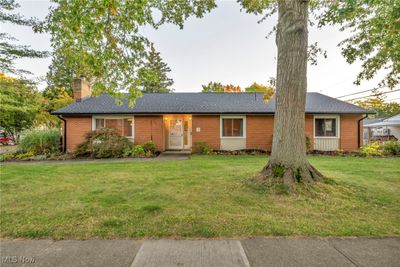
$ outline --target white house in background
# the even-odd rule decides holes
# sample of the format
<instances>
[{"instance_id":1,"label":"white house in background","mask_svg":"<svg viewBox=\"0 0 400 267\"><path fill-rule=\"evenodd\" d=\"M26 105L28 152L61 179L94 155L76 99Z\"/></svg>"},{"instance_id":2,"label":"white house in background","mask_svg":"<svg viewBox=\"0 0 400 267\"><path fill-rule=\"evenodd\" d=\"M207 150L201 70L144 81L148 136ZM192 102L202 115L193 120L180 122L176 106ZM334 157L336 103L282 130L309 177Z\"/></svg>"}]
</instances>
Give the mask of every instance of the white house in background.
<instances>
[{"instance_id":1,"label":"white house in background","mask_svg":"<svg viewBox=\"0 0 400 267\"><path fill-rule=\"evenodd\" d=\"M363 123L363 143L365 144L372 140L400 140L400 114L395 115L395 116L388 118L365 119Z\"/></svg>"}]
</instances>

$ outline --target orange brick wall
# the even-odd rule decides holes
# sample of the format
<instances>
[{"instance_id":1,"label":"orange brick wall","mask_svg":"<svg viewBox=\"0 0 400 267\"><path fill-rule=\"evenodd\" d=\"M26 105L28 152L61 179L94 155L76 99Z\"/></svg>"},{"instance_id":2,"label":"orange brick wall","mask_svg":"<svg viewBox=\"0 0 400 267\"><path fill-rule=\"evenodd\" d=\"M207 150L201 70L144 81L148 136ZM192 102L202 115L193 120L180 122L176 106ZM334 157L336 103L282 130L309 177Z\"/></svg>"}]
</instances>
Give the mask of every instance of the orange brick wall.
<instances>
[{"instance_id":1,"label":"orange brick wall","mask_svg":"<svg viewBox=\"0 0 400 267\"><path fill-rule=\"evenodd\" d=\"M246 126L247 130L246 141L246 149L260 149L264 150L271 151L272 147L272 140L274 124L274 116L266 116L248 115L246 118Z\"/></svg>"},{"instance_id":2,"label":"orange brick wall","mask_svg":"<svg viewBox=\"0 0 400 267\"><path fill-rule=\"evenodd\" d=\"M313 139L314 135L314 124L313 115L306 115L305 118L305 128L306 136L310 138L311 142L311 150L313 149L314 143Z\"/></svg>"},{"instance_id":3,"label":"orange brick wall","mask_svg":"<svg viewBox=\"0 0 400 267\"><path fill-rule=\"evenodd\" d=\"M158 150L163 151L165 150L164 140L163 115L158 115L156 116L134 116L134 140L135 144L142 144L147 142L151 140L156 144Z\"/></svg>"},{"instance_id":4,"label":"orange brick wall","mask_svg":"<svg viewBox=\"0 0 400 267\"><path fill-rule=\"evenodd\" d=\"M67 146L67 151L69 152L73 152L76 148L76 146L84 141L84 137L86 133L91 131L92 129L92 121L91 117L65 117L64 119L66 120L67 126L67 136L66 140Z\"/></svg>"},{"instance_id":5,"label":"orange brick wall","mask_svg":"<svg viewBox=\"0 0 400 267\"><path fill-rule=\"evenodd\" d=\"M209 145L214 149L220 149L220 115L192 115L192 145L194 146L195 142L205 142ZM200 128L200 132L196 132L196 128Z\"/></svg>"},{"instance_id":6,"label":"orange brick wall","mask_svg":"<svg viewBox=\"0 0 400 267\"><path fill-rule=\"evenodd\" d=\"M272 116L252 115L248 115L246 119L247 123L246 127L247 131L246 148L251 149L262 149L270 151L272 147L273 125L274 121ZM213 149L220 149L220 115L192 115L192 145L200 141L205 142L210 145ZM155 116L135 116L135 127L134 132L136 144L142 144L152 139L155 143L160 151L165 151L163 116L157 115ZM65 117L67 124L67 151L71 152L74 151L77 145L83 142L85 133L92 131L92 122L91 117ZM341 115L340 124L340 149L347 151L358 149L357 124L362 115ZM313 139L313 115L306 115L305 127L306 131L306 135ZM196 128L200 128L200 132L196 132Z\"/></svg>"},{"instance_id":7,"label":"orange brick wall","mask_svg":"<svg viewBox=\"0 0 400 267\"><path fill-rule=\"evenodd\" d=\"M358 115L341 115L340 120L340 149L347 151L350 151L358 149L358 138L357 134L358 126L358 120L362 118L362 116L357 114Z\"/></svg>"},{"instance_id":8,"label":"orange brick wall","mask_svg":"<svg viewBox=\"0 0 400 267\"><path fill-rule=\"evenodd\" d=\"M273 132L274 122L274 116L267 116L247 115L247 130L246 149L261 149L271 151L272 147ZM306 115L305 125L306 135L311 138L311 143L313 144L313 115Z\"/></svg>"}]
</instances>

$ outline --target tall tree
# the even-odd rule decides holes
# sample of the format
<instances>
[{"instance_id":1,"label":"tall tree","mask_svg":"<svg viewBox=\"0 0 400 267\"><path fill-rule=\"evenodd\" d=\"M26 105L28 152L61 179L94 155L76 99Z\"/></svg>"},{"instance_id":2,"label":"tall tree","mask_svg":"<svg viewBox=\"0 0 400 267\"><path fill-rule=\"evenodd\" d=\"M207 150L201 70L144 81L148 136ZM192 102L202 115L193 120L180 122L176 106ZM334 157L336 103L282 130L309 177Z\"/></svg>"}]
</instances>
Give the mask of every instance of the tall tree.
<instances>
[{"instance_id":1,"label":"tall tree","mask_svg":"<svg viewBox=\"0 0 400 267\"><path fill-rule=\"evenodd\" d=\"M223 93L224 91L224 85L223 87L222 83L216 82L210 82L206 85L202 85L202 92L205 93L215 92L219 93Z\"/></svg>"},{"instance_id":2,"label":"tall tree","mask_svg":"<svg viewBox=\"0 0 400 267\"><path fill-rule=\"evenodd\" d=\"M245 92L250 93L255 92L259 93L263 93L263 97L264 101L269 101L275 93L275 89L273 87L260 84L259 84L255 82L252 85L246 88L245 87Z\"/></svg>"},{"instance_id":3,"label":"tall tree","mask_svg":"<svg viewBox=\"0 0 400 267\"><path fill-rule=\"evenodd\" d=\"M74 71L72 79L84 76L90 80L94 93L106 92L117 96L122 96L122 91L127 90L130 95L130 105L134 104L135 98L141 95L138 71L144 64L147 54L149 42L140 30L145 26L151 26L156 28L165 23L174 23L182 28L185 20L190 16L202 17L206 13L216 6L214 0L195 1L145 0L141 1L93 0L73 1L67 0L53 0L54 4L45 22L36 30L49 32L52 36L51 43L55 55L63 59L63 64L66 69Z\"/></svg>"},{"instance_id":4,"label":"tall tree","mask_svg":"<svg viewBox=\"0 0 400 267\"><path fill-rule=\"evenodd\" d=\"M32 50L29 46L16 44L18 40L10 35L4 32L0 32L0 72L7 73L18 74L29 73L28 71L20 69L15 68L15 60L19 58L40 58L48 56L47 52ZM36 20L32 19L27 19L19 14L12 12L20 6L13 0L0 0L0 23L9 23L17 25L26 26L33 26L37 24Z\"/></svg>"},{"instance_id":5,"label":"tall tree","mask_svg":"<svg viewBox=\"0 0 400 267\"><path fill-rule=\"evenodd\" d=\"M295 183L300 181L310 183L317 181L321 178L321 174L309 163L306 156L305 117L305 106L307 87L307 59L308 37L308 0L278 0L278 21L276 35L276 43L278 48L277 71L275 104L274 129L272 151L270 159L267 165L263 170L261 174L262 178L272 180L279 177L292 190Z\"/></svg>"},{"instance_id":6,"label":"tall tree","mask_svg":"<svg viewBox=\"0 0 400 267\"><path fill-rule=\"evenodd\" d=\"M65 60L62 55L53 52L52 57L52 62L47 73L47 77L46 78L47 82L47 86L45 89L45 93L51 95L56 94L60 92L59 88L64 88L64 90L68 95L73 96L73 91L72 84L74 75L74 71L70 68L64 64ZM91 77L86 77L89 78Z\"/></svg>"},{"instance_id":7,"label":"tall tree","mask_svg":"<svg viewBox=\"0 0 400 267\"><path fill-rule=\"evenodd\" d=\"M138 70L138 76L140 83L139 89L140 87L143 93L168 93L172 91L171 86L174 84L173 79L169 78L167 75L171 70L165 62L163 62L159 52L156 51L152 42L150 45L150 51L147 57L143 67Z\"/></svg>"},{"instance_id":8,"label":"tall tree","mask_svg":"<svg viewBox=\"0 0 400 267\"><path fill-rule=\"evenodd\" d=\"M358 59L363 61L362 72L357 76L356 84L365 79L370 79L376 75L377 71L389 69L389 73L381 83L391 88L400 82L399 54L400 36L398 32L400 22L398 13L400 2L396 0L382 0L312 1L309 7L309 0L238 0L248 13L263 14L262 20L278 11L278 23L275 28L278 53L276 89L276 108L272 152L270 160L261 173L260 177L267 180L279 176L280 180L293 189L296 181L312 183L320 178L321 174L307 162L306 154L304 126L306 89L307 89L307 57L315 55L316 48L308 45L308 21L315 22L308 17L309 9L318 11L313 13L320 27L329 24L337 24L344 25L342 29L350 30L354 35L340 43L343 47L343 55L350 64ZM311 50L307 55L307 47ZM311 63L316 63L311 57Z\"/></svg>"},{"instance_id":9,"label":"tall tree","mask_svg":"<svg viewBox=\"0 0 400 267\"><path fill-rule=\"evenodd\" d=\"M11 134L18 144L20 133L24 130L29 129L34 123L34 121L40 109L40 95L33 84L26 80L13 78L0 73L0 126L4 129L6 133Z\"/></svg>"}]
</instances>

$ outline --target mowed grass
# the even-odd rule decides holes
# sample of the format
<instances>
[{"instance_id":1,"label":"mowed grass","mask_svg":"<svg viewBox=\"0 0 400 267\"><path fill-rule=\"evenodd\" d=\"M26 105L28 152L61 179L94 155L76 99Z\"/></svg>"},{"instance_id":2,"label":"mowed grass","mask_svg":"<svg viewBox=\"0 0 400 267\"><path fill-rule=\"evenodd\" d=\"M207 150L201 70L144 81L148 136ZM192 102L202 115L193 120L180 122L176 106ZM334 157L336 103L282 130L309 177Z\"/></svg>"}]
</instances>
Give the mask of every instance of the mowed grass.
<instances>
[{"instance_id":1,"label":"mowed grass","mask_svg":"<svg viewBox=\"0 0 400 267\"><path fill-rule=\"evenodd\" d=\"M400 234L400 158L392 158L310 157L310 161L330 179L326 182L304 188L301 194L279 195L249 182L249 178L262 168L268 159L264 156L195 156L190 160L180 161L54 164L21 164L1 166L0 238L52 238L57 239L173 237L240 237L277 235L283 236L391 236Z\"/></svg>"}]
</instances>

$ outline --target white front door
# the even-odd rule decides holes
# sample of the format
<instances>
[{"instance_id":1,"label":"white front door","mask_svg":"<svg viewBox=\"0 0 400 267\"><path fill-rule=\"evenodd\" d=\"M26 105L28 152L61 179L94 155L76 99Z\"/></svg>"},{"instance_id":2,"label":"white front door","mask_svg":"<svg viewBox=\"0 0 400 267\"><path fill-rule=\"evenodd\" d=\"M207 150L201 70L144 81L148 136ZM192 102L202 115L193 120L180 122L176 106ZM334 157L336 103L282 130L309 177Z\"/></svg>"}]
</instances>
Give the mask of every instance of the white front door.
<instances>
[{"instance_id":1,"label":"white front door","mask_svg":"<svg viewBox=\"0 0 400 267\"><path fill-rule=\"evenodd\" d=\"M172 149L183 149L183 120L181 119L172 119L170 120L169 135L169 148Z\"/></svg>"}]
</instances>

